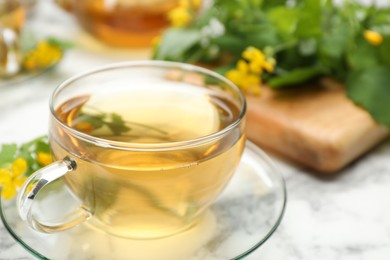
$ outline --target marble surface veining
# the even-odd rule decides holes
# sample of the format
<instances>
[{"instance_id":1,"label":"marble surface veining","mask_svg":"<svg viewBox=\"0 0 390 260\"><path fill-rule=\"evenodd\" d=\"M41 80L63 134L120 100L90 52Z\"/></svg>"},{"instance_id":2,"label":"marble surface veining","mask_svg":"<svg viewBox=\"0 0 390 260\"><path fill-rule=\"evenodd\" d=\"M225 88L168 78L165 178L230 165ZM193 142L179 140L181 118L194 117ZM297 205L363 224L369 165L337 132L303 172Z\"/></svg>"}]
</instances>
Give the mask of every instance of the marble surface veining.
<instances>
[{"instance_id":1,"label":"marble surface veining","mask_svg":"<svg viewBox=\"0 0 390 260\"><path fill-rule=\"evenodd\" d=\"M269 260L332 259L336 260L381 259L390 259L390 143L388 139L335 176L322 176L286 162L279 158L273 157L281 169L287 185L288 201L284 218L279 228L267 242L245 259L254 260ZM41 1L32 20L27 25L40 36L53 35L79 42L76 48L69 50L62 62L53 70L33 79L8 86L0 86L0 143L22 142L46 133L48 110L48 100L51 92L61 81L79 72L107 63L137 58L147 57L147 50L131 51L124 55L116 55L115 51L111 52L102 52L98 44L92 49L86 50L83 45L92 40L82 33L71 17L59 10L49 1ZM0 222L0 259L35 259L18 244L17 244Z\"/></svg>"}]
</instances>

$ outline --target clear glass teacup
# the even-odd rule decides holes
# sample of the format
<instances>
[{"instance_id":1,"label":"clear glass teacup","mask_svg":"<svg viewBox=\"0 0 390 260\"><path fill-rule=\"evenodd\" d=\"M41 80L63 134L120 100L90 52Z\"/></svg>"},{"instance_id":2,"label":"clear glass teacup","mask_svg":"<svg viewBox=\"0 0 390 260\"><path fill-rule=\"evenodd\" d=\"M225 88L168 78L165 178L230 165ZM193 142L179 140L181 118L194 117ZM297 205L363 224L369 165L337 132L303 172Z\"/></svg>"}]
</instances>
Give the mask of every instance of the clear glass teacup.
<instances>
[{"instance_id":1,"label":"clear glass teacup","mask_svg":"<svg viewBox=\"0 0 390 260\"><path fill-rule=\"evenodd\" d=\"M145 239L168 236L183 231L195 225L205 211L216 199L230 180L240 160L245 144L245 118L246 108L245 97L235 85L221 76L206 69L187 64L157 61L141 61L116 64L94 70L69 79L56 88L52 96L50 105L49 138L53 156L57 161L30 176L18 196L18 208L20 216L34 229L47 233L64 230L85 221L110 234L123 237ZM42 222L33 213L34 201L41 189L59 178L63 179L70 192L80 203L80 207L72 213L51 222Z\"/></svg>"}]
</instances>

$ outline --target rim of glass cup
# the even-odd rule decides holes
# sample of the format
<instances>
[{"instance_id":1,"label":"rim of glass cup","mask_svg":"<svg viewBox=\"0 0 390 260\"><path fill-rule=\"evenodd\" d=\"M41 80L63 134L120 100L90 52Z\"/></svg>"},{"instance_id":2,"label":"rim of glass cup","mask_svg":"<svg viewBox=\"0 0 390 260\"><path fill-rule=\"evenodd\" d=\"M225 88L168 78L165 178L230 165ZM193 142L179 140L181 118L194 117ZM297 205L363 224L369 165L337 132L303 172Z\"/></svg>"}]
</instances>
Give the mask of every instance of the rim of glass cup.
<instances>
[{"instance_id":1,"label":"rim of glass cup","mask_svg":"<svg viewBox=\"0 0 390 260\"><path fill-rule=\"evenodd\" d=\"M241 123L246 113L247 104L246 103L246 99L243 93L236 85L226 78L215 72L195 65L177 62L150 60L152 61L135 61L121 62L103 66L78 74L64 81L54 89L49 101L50 111L55 121L65 129L73 136L85 141L101 147L124 150L139 151L157 151L174 150L197 146L213 141L224 136ZM116 141L95 137L82 132L70 127L60 119L55 111L54 105L54 101L57 95L71 83L87 76L100 72L112 70L125 67L129 68L134 67L150 67L172 69L180 69L183 71L192 72L196 72L201 74L210 76L226 84L238 93L241 104L240 113L234 121L219 131L197 138L183 141L162 143L137 143Z\"/></svg>"}]
</instances>

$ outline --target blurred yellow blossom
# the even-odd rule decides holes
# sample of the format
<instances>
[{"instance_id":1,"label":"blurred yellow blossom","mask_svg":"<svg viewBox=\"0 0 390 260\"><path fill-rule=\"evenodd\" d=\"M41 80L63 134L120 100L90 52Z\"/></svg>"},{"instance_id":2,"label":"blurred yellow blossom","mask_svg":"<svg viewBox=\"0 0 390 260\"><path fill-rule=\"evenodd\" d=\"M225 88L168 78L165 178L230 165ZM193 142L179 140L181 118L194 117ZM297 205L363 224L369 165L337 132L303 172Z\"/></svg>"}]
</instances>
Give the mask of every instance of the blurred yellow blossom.
<instances>
[{"instance_id":1,"label":"blurred yellow blossom","mask_svg":"<svg viewBox=\"0 0 390 260\"><path fill-rule=\"evenodd\" d=\"M200 0L180 0L178 6L170 11L168 14L168 18L170 21L173 27L184 27L190 23L193 19L195 12L200 8L202 1Z\"/></svg>"},{"instance_id":2,"label":"blurred yellow blossom","mask_svg":"<svg viewBox=\"0 0 390 260\"><path fill-rule=\"evenodd\" d=\"M38 43L35 48L26 53L25 57L22 64L23 68L28 71L31 71L44 69L55 63L60 60L62 56L62 52L61 48L48 42L44 40Z\"/></svg>"},{"instance_id":3,"label":"blurred yellow blossom","mask_svg":"<svg viewBox=\"0 0 390 260\"><path fill-rule=\"evenodd\" d=\"M237 63L235 69L230 70L226 73L226 77L234 83L239 87L245 92L257 95L261 94L262 76L264 71L272 73L277 61L273 58L268 58L258 49L254 47L249 47L243 51L242 56L245 59L240 59Z\"/></svg>"},{"instance_id":4,"label":"blurred yellow blossom","mask_svg":"<svg viewBox=\"0 0 390 260\"><path fill-rule=\"evenodd\" d=\"M186 8L181 6L178 6L171 11L169 12L168 17L173 27L183 27L187 25L188 25L191 20L191 15L189 11L190 10Z\"/></svg>"},{"instance_id":5,"label":"blurred yellow blossom","mask_svg":"<svg viewBox=\"0 0 390 260\"><path fill-rule=\"evenodd\" d=\"M245 58L249 63L250 69L255 73L262 73L264 69L268 72L273 72L276 63L275 59L271 58L267 59L263 53L258 49L253 47L249 47L243 52L242 57Z\"/></svg>"},{"instance_id":6,"label":"blurred yellow blossom","mask_svg":"<svg viewBox=\"0 0 390 260\"><path fill-rule=\"evenodd\" d=\"M365 39L371 44L376 46L380 45L383 41L383 36L379 33L375 31L369 30L365 30L363 34Z\"/></svg>"},{"instance_id":7,"label":"blurred yellow blossom","mask_svg":"<svg viewBox=\"0 0 390 260\"><path fill-rule=\"evenodd\" d=\"M2 190L1 194L3 198L8 199L9 199L13 198L16 194L17 188L21 187L25 181L27 177L23 176L27 169L27 161L22 158L18 158L13 161L13 162L11 166L3 168L0 169L0 185L2 186Z\"/></svg>"},{"instance_id":8,"label":"blurred yellow blossom","mask_svg":"<svg viewBox=\"0 0 390 260\"><path fill-rule=\"evenodd\" d=\"M179 7L183 7L187 9L192 9L196 10L200 8L202 3L202 0L180 0L178 5Z\"/></svg>"},{"instance_id":9,"label":"blurred yellow blossom","mask_svg":"<svg viewBox=\"0 0 390 260\"><path fill-rule=\"evenodd\" d=\"M37 161L40 165L45 166L46 166L52 163L52 158L50 153L42 152L38 152L37 157Z\"/></svg>"},{"instance_id":10,"label":"blurred yellow blossom","mask_svg":"<svg viewBox=\"0 0 390 260\"><path fill-rule=\"evenodd\" d=\"M261 84L261 80L259 76L250 71L249 68L248 64L243 60L239 60L237 64L236 69L231 70L226 73L226 77L234 83L243 90L243 91L248 92L255 94L259 94L259 88Z\"/></svg>"}]
</instances>

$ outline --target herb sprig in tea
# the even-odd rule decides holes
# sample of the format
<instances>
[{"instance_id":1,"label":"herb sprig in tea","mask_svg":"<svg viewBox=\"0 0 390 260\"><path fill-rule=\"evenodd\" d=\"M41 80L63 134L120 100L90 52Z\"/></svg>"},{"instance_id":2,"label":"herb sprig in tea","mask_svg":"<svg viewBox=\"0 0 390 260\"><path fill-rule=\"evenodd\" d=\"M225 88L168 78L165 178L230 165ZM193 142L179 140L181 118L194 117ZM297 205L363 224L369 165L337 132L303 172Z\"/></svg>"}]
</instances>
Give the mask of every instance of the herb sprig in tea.
<instances>
[{"instance_id":1,"label":"herb sprig in tea","mask_svg":"<svg viewBox=\"0 0 390 260\"><path fill-rule=\"evenodd\" d=\"M119 114L115 113L106 113L93 106L84 106L85 109L92 110L97 113L86 112L85 110L80 110L78 113L77 120L75 126L77 130L88 133L101 128L104 126L108 127L114 135L119 135L123 134L132 130L131 125L136 126L144 128L150 130L154 131L160 134L167 135L167 132L158 128L152 126L130 121L124 120Z\"/></svg>"}]
</instances>

